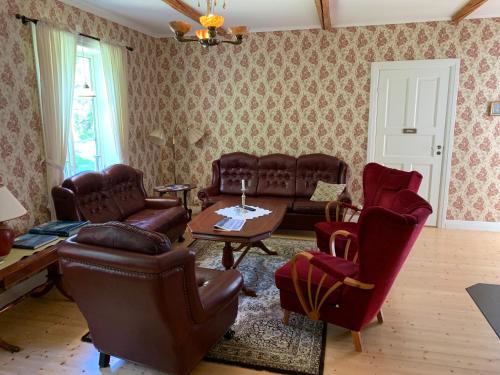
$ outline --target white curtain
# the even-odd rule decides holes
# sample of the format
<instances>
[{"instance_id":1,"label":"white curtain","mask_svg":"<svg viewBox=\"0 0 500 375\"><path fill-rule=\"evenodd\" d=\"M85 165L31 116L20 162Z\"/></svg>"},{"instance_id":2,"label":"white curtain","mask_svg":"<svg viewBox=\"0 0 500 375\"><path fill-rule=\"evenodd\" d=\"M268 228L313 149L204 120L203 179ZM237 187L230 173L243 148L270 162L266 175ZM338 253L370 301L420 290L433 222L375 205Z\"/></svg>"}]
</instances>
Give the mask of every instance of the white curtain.
<instances>
[{"instance_id":1,"label":"white curtain","mask_svg":"<svg viewBox=\"0 0 500 375\"><path fill-rule=\"evenodd\" d=\"M115 145L118 145L120 161L126 164L129 162L129 146L128 105L128 90L127 67L127 58L125 48L107 43L101 42L101 56L108 101ZM105 153L102 157L106 158Z\"/></svg>"},{"instance_id":2,"label":"white curtain","mask_svg":"<svg viewBox=\"0 0 500 375\"><path fill-rule=\"evenodd\" d=\"M52 188L62 183L64 176L64 167L66 159L68 141L72 111L77 45L77 37L73 34L53 27L40 21L33 29L33 36L41 109L45 155L45 160L47 168L47 185L50 198ZM54 218L53 199L49 199L51 212Z\"/></svg>"}]
</instances>

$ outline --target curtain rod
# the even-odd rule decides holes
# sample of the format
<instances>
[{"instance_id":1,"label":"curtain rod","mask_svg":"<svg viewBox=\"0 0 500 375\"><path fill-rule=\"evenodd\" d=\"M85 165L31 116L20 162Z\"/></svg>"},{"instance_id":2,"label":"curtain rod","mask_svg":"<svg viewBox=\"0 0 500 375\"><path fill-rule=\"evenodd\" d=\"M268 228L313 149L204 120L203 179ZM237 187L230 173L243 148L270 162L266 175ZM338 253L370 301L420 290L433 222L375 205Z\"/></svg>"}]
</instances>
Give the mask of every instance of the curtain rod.
<instances>
[{"instance_id":1,"label":"curtain rod","mask_svg":"<svg viewBox=\"0 0 500 375\"><path fill-rule=\"evenodd\" d=\"M15 17L20 20L25 25L31 22L32 23L36 25L39 21L38 19L35 19L24 16L25 15L16 14ZM100 38L88 35L83 33L79 33L79 35L84 37L88 38L98 41L102 40ZM133 50L134 52L134 48L127 46L126 45L126 49L132 52Z\"/></svg>"}]
</instances>

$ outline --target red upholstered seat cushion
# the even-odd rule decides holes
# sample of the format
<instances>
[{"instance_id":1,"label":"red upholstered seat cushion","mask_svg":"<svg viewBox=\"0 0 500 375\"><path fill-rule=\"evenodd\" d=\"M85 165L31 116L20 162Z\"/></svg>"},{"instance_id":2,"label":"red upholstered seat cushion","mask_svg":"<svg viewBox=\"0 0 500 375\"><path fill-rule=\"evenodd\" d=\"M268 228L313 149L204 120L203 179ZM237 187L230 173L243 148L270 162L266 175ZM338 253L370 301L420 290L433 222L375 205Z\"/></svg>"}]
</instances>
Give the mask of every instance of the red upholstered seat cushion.
<instances>
[{"instance_id":1,"label":"red upholstered seat cushion","mask_svg":"<svg viewBox=\"0 0 500 375\"><path fill-rule=\"evenodd\" d=\"M340 230L344 230L357 235L358 229L358 224L351 222L321 222L316 224L314 228L316 233L317 245L320 250L324 252L329 253L330 242L330 238L332 234L336 231ZM336 240L335 247L337 257L344 257L344 249L347 241L342 237L338 236ZM349 250L349 259L353 259L352 258L357 250L357 245L352 240Z\"/></svg>"},{"instance_id":2,"label":"red upholstered seat cushion","mask_svg":"<svg viewBox=\"0 0 500 375\"><path fill-rule=\"evenodd\" d=\"M311 252L319 259L327 264L331 267L352 278L357 278L359 271L359 266L349 261L337 257L333 257L327 254L320 252ZM288 262L275 272L275 281L278 289L292 293L296 293L291 274L292 262ZM297 270L299 278L299 284L306 299L308 295L307 288L307 278L309 267L309 263L305 257L300 257L297 261ZM313 302L316 291L324 272L315 267L312 274L312 284ZM340 302L340 297L342 293L343 286L339 286L327 299L328 303L336 304ZM321 287L320 300L324 294L337 280L329 275Z\"/></svg>"}]
</instances>

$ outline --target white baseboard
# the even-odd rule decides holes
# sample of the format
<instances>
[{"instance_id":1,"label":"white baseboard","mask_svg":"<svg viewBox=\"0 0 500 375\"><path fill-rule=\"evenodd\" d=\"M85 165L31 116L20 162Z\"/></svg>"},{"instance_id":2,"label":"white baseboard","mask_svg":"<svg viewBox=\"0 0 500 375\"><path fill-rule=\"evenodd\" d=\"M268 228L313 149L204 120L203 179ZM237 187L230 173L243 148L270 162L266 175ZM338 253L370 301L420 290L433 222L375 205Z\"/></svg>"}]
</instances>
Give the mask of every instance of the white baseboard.
<instances>
[{"instance_id":1,"label":"white baseboard","mask_svg":"<svg viewBox=\"0 0 500 375\"><path fill-rule=\"evenodd\" d=\"M457 229L468 230L485 231L500 232L500 222L491 222L475 221L453 220L446 220L445 225L445 229Z\"/></svg>"}]
</instances>

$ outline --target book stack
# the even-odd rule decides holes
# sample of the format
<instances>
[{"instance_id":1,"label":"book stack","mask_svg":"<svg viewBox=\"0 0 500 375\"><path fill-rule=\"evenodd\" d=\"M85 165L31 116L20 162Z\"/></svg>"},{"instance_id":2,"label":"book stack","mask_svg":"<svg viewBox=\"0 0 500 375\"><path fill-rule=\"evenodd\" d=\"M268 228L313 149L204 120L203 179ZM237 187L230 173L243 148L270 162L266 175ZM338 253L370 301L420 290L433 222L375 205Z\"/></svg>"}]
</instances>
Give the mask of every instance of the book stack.
<instances>
[{"instance_id":1,"label":"book stack","mask_svg":"<svg viewBox=\"0 0 500 375\"><path fill-rule=\"evenodd\" d=\"M26 249L35 250L47 245L54 243L54 244L59 240L59 236L47 235L33 234L27 233L16 238L14 242L13 247L21 249Z\"/></svg>"},{"instance_id":2,"label":"book stack","mask_svg":"<svg viewBox=\"0 0 500 375\"><path fill-rule=\"evenodd\" d=\"M33 228L29 231L30 234L49 235L57 236L62 237L69 237L77 233L81 228L89 223L88 221L63 221L59 220L57 221L51 221L40 225Z\"/></svg>"},{"instance_id":3,"label":"book stack","mask_svg":"<svg viewBox=\"0 0 500 375\"><path fill-rule=\"evenodd\" d=\"M88 221L52 221L40 225L30 229L28 233L20 236L15 239L13 246L20 249L28 249L35 250L50 244L54 244L60 240L60 237L69 237L75 234L84 226L88 224Z\"/></svg>"}]
</instances>

